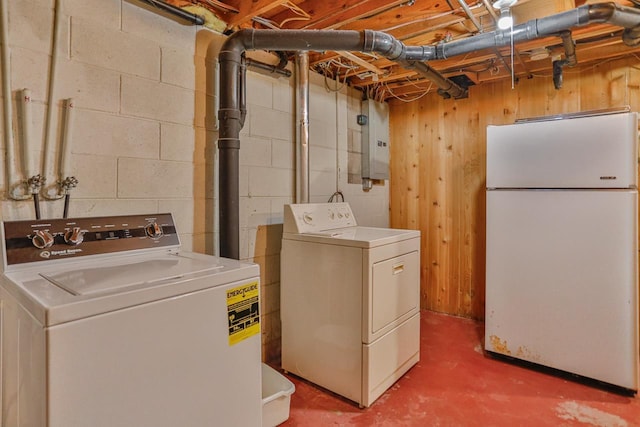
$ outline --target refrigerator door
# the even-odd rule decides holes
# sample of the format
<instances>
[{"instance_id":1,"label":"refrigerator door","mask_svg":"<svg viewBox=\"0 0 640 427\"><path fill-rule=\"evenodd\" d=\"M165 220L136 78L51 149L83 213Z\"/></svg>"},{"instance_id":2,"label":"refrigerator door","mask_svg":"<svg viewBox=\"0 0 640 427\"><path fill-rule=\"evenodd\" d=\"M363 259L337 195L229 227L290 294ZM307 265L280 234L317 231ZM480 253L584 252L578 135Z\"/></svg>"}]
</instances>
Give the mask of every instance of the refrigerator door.
<instances>
[{"instance_id":1,"label":"refrigerator door","mask_svg":"<svg viewBox=\"0 0 640 427\"><path fill-rule=\"evenodd\" d=\"M636 166L638 157L637 146L638 128L636 112L615 114L551 121L546 121L487 127L487 188L637 188Z\"/></svg>"},{"instance_id":2,"label":"refrigerator door","mask_svg":"<svg viewBox=\"0 0 640 427\"><path fill-rule=\"evenodd\" d=\"M638 354L637 219L637 192L621 190L557 190L537 191L515 190L494 190L487 193L486 349L495 352L591 378L634 390L638 390Z\"/></svg>"}]
</instances>

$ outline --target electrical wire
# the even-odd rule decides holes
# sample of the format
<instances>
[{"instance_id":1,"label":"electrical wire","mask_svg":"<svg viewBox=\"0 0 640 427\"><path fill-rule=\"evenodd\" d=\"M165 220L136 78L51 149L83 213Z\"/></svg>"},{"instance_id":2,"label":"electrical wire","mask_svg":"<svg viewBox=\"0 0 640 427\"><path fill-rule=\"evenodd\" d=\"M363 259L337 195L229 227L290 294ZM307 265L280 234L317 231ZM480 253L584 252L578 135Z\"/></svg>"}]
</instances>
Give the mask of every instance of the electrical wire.
<instances>
[{"instance_id":1,"label":"electrical wire","mask_svg":"<svg viewBox=\"0 0 640 427\"><path fill-rule=\"evenodd\" d=\"M341 61L334 59L330 59L330 60L316 65L316 71L323 75L324 81L325 89L330 92L340 92L347 84L347 79L350 72L358 68L358 66L351 65L342 63ZM328 82L329 78L333 79L334 77L333 71L330 67L330 64L334 65L338 68L347 68L347 71L345 72L342 84L338 87L340 83L340 76L338 75L335 76L336 84L335 88L331 88Z\"/></svg>"},{"instance_id":2,"label":"electrical wire","mask_svg":"<svg viewBox=\"0 0 640 427\"><path fill-rule=\"evenodd\" d=\"M272 29L278 30L280 29L275 22L268 20L268 19L257 16L252 18L252 21L261 24L266 27Z\"/></svg>"},{"instance_id":3,"label":"electrical wire","mask_svg":"<svg viewBox=\"0 0 640 427\"><path fill-rule=\"evenodd\" d=\"M347 82L347 78L349 71L348 69L345 74L343 83L338 87L339 83L340 85L340 80L339 76L336 76L336 87L334 88L329 87L328 78L326 74L324 76L324 81L325 89L330 92L339 92L346 86Z\"/></svg>"},{"instance_id":4,"label":"electrical wire","mask_svg":"<svg viewBox=\"0 0 640 427\"><path fill-rule=\"evenodd\" d=\"M289 1L280 6L287 8L297 16L292 17L284 20L278 24L281 29L286 23L294 21L311 21L311 16L307 12L295 4Z\"/></svg>"},{"instance_id":5,"label":"electrical wire","mask_svg":"<svg viewBox=\"0 0 640 427\"><path fill-rule=\"evenodd\" d=\"M328 203L333 203L335 199L335 201L336 203L342 201L340 202L344 202L345 200L344 195L341 191L337 191L333 193L328 200Z\"/></svg>"},{"instance_id":6,"label":"electrical wire","mask_svg":"<svg viewBox=\"0 0 640 427\"><path fill-rule=\"evenodd\" d=\"M431 81L429 86L424 93L411 99L409 99L403 98L395 94L388 86L386 82L382 84L384 84L386 88L386 91L393 97L403 102L408 103L413 102L420 99L428 94L433 86L433 81L432 83Z\"/></svg>"}]
</instances>

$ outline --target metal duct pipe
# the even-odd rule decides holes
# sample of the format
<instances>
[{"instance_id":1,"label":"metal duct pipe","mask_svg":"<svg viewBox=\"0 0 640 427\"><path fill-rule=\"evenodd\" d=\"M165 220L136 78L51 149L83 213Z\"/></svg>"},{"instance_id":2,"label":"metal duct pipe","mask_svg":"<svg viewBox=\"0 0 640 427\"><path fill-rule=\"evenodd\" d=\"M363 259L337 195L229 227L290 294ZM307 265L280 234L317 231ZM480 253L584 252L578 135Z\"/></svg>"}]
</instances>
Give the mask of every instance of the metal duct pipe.
<instances>
[{"instance_id":1,"label":"metal duct pipe","mask_svg":"<svg viewBox=\"0 0 640 427\"><path fill-rule=\"evenodd\" d=\"M204 25L205 22L204 18L200 16L187 11L180 8L159 0L140 0L152 6L162 10L171 14L192 24L199 25Z\"/></svg>"},{"instance_id":2,"label":"metal duct pipe","mask_svg":"<svg viewBox=\"0 0 640 427\"><path fill-rule=\"evenodd\" d=\"M220 250L221 256L239 259L239 151L240 145L239 134L242 127L242 118L240 100L240 71L242 67L242 50L225 50L224 46L219 55L220 77L220 106L218 111L219 123L219 137L218 141L219 157L219 182L220 210L219 214L220 232Z\"/></svg>"},{"instance_id":3,"label":"metal duct pipe","mask_svg":"<svg viewBox=\"0 0 640 427\"><path fill-rule=\"evenodd\" d=\"M296 159L296 203L309 203L309 100L309 59L307 51L297 52L295 59L296 71Z\"/></svg>"},{"instance_id":4,"label":"metal duct pipe","mask_svg":"<svg viewBox=\"0 0 640 427\"><path fill-rule=\"evenodd\" d=\"M608 23L626 28L623 37L624 43L632 47L640 42L640 10L611 3L601 3L581 6L571 10L547 17L528 21L513 28L513 36L509 30L481 34L467 39L440 44L436 46L436 56L424 59L443 59L476 51L510 44L513 37L513 43L556 35L571 28L582 26L593 23Z\"/></svg>"},{"instance_id":5,"label":"metal duct pipe","mask_svg":"<svg viewBox=\"0 0 640 427\"><path fill-rule=\"evenodd\" d=\"M258 61L250 59L251 58L246 58L246 65L250 68L259 70L266 71L273 74L277 74L288 78L291 77L291 71L283 68L280 69L278 65L272 65Z\"/></svg>"}]
</instances>

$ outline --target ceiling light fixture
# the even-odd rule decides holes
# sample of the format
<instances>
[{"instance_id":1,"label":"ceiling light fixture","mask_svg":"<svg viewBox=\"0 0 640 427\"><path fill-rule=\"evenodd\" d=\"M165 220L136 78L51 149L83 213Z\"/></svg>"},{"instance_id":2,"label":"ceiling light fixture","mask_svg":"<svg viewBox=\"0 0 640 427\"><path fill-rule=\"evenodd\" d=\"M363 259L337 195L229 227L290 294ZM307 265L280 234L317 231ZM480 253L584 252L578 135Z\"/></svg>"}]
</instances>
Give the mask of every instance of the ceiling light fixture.
<instances>
[{"instance_id":1,"label":"ceiling light fixture","mask_svg":"<svg viewBox=\"0 0 640 427\"><path fill-rule=\"evenodd\" d=\"M493 7L500 10L500 17L497 24L499 29L505 30L513 27L513 20L510 9L518 0L497 0L493 2Z\"/></svg>"}]
</instances>

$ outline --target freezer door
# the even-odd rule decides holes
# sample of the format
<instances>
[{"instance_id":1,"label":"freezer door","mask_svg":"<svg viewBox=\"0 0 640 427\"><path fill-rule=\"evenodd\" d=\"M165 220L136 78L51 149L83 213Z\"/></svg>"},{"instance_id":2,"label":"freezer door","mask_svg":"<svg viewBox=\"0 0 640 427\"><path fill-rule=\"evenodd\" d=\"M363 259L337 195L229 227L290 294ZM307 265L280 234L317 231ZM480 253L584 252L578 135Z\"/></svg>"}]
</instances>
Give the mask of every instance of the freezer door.
<instances>
[{"instance_id":1,"label":"freezer door","mask_svg":"<svg viewBox=\"0 0 640 427\"><path fill-rule=\"evenodd\" d=\"M638 386L637 205L637 192L621 190L595 191L496 191L487 191L487 252L485 349L635 390Z\"/></svg>"},{"instance_id":2,"label":"freezer door","mask_svg":"<svg viewBox=\"0 0 640 427\"><path fill-rule=\"evenodd\" d=\"M607 115L560 120L487 127L487 188L637 188L636 164L638 156L637 149L637 137L638 133L637 112Z\"/></svg>"}]
</instances>

